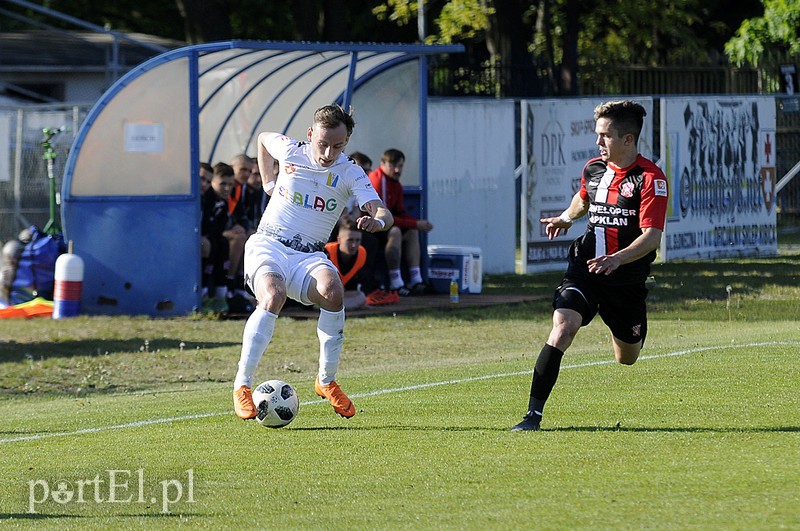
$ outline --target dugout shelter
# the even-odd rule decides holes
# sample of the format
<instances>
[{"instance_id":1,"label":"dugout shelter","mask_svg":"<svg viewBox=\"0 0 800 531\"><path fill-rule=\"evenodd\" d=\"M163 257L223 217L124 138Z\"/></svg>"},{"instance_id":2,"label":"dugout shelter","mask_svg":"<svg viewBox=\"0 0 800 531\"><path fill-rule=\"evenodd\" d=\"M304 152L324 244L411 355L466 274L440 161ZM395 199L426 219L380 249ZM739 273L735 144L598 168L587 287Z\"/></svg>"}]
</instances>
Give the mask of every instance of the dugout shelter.
<instances>
[{"instance_id":1,"label":"dugout shelter","mask_svg":"<svg viewBox=\"0 0 800 531\"><path fill-rule=\"evenodd\" d=\"M403 178L408 200L423 218L426 210L427 156L427 55L463 52L462 45L443 46L382 44L229 41L194 45L166 52L132 69L115 83L95 104L78 132L65 166L62 190L62 224L66 235L85 264L81 310L91 314L144 314L154 316L184 315L199 307L201 295L200 245L199 162L228 162L238 153L256 156L256 137L262 130L277 131L304 139L315 108L334 102L354 108L357 125L346 152L367 152L377 166L381 153L391 146L405 151L408 162Z\"/></svg>"}]
</instances>

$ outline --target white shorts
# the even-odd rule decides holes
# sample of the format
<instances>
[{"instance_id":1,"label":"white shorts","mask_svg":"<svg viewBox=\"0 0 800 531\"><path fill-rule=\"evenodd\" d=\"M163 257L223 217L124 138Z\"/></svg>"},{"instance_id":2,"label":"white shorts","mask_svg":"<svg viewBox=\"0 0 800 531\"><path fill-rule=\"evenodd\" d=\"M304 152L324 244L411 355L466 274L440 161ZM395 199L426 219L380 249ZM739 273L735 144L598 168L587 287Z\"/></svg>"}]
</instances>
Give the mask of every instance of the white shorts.
<instances>
[{"instance_id":1,"label":"white shorts","mask_svg":"<svg viewBox=\"0 0 800 531\"><path fill-rule=\"evenodd\" d=\"M259 233L255 233L248 238L245 245L244 260L244 275L246 283L253 293L257 293L256 286L264 277L268 273L275 273L280 275L285 281L288 297L303 304L312 305L306 294L311 280L311 274L321 267L326 267L335 271L335 267L323 251L309 253L293 250L274 239Z\"/></svg>"}]
</instances>

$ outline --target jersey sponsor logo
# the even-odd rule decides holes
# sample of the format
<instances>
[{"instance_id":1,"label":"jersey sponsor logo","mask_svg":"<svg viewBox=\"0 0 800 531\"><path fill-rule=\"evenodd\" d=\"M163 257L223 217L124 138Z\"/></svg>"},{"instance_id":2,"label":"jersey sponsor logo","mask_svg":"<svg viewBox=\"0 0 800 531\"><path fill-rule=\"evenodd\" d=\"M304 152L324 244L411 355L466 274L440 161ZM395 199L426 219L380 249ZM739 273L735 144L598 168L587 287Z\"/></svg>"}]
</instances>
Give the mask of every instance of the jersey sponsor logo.
<instances>
[{"instance_id":1,"label":"jersey sponsor logo","mask_svg":"<svg viewBox=\"0 0 800 531\"><path fill-rule=\"evenodd\" d=\"M654 179L655 195L660 196L667 197L668 194L667 189L667 184L666 180L660 179Z\"/></svg>"},{"instance_id":2,"label":"jersey sponsor logo","mask_svg":"<svg viewBox=\"0 0 800 531\"><path fill-rule=\"evenodd\" d=\"M319 196L312 197L310 194L302 194L299 192L291 192L282 186L278 188L278 195L298 206L315 210L321 212L329 212L335 210L337 207L337 200L334 198L325 199Z\"/></svg>"},{"instance_id":3,"label":"jersey sponsor logo","mask_svg":"<svg viewBox=\"0 0 800 531\"><path fill-rule=\"evenodd\" d=\"M637 213L636 209L631 209L623 208L613 205L594 203L589 207L589 222L596 226L613 227L620 227L629 226L631 219L635 218Z\"/></svg>"},{"instance_id":4,"label":"jersey sponsor logo","mask_svg":"<svg viewBox=\"0 0 800 531\"><path fill-rule=\"evenodd\" d=\"M628 218L611 216L599 215L590 214L589 219L590 223L596 226L603 226L607 227L612 226L628 226L629 222Z\"/></svg>"},{"instance_id":5,"label":"jersey sponsor logo","mask_svg":"<svg viewBox=\"0 0 800 531\"><path fill-rule=\"evenodd\" d=\"M595 214L601 215L624 216L637 216L637 210L635 209L623 208L613 205L594 203L590 205L589 212Z\"/></svg>"}]
</instances>

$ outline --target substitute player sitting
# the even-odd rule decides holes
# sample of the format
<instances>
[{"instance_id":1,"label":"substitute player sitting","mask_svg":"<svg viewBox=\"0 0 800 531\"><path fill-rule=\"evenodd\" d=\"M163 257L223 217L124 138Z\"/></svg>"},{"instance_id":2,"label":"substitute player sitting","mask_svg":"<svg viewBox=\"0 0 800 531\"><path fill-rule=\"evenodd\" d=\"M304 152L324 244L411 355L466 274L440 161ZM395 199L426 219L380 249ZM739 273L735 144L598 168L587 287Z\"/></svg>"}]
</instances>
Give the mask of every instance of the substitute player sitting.
<instances>
[{"instance_id":1,"label":"substitute player sitting","mask_svg":"<svg viewBox=\"0 0 800 531\"><path fill-rule=\"evenodd\" d=\"M366 293L370 293L377 289L377 281L372 271L368 266L367 249L361 244L362 232L356 228L356 221L342 218L339 222L337 241L326 244L326 250L332 263L336 266L344 287L344 303L345 309L356 309L367 305L367 297Z\"/></svg>"},{"instance_id":2,"label":"substitute player sitting","mask_svg":"<svg viewBox=\"0 0 800 531\"><path fill-rule=\"evenodd\" d=\"M329 105L316 110L305 140L296 140L279 133L265 132L258 135L258 162L264 188L271 197L256 232L246 241L244 263L245 282L256 296L258 304L245 325L239 366L234 383L234 408L237 415L246 420L257 415L251 391L254 372L272 337L276 319L288 297L305 305L316 305L321 309L316 330L320 344L319 368L314 387L317 394L328 399L336 412L345 417L352 417L356 411L351 401L340 388L335 379L344 340L344 289L338 272L324 252L326 242L350 197L355 196L361 209L367 213L356 220L357 228L372 233L390 228L393 223L392 215L384 206L363 170L342 153L354 128L353 116L337 105ZM277 158L280 170L274 176L274 162Z\"/></svg>"},{"instance_id":3,"label":"substitute player sitting","mask_svg":"<svg viewBox=\"0 0 800 531\"><path fill-rule=\"evenodd\" d=\"M637 145L646 110L638 103L626 100L605 103L597 106L594 113L595 129L600 156L589 161L584 167L580 189L561 216L541 219L550 240L567 231L575 219L589 214L587 230L570 246L567 270L554 296L553 325L549 336L536 361L527 412L522 422L513 427L512 431L539 430L544 406L556 382L564 353L581 327L587 325L598 313L612 332L612 343L617 363L631 365L637 360L647 333L646 298L646 281L664 230L668 196L667 180L661 170L653 163L639 154Z\"/></svg>"}]
</instances>

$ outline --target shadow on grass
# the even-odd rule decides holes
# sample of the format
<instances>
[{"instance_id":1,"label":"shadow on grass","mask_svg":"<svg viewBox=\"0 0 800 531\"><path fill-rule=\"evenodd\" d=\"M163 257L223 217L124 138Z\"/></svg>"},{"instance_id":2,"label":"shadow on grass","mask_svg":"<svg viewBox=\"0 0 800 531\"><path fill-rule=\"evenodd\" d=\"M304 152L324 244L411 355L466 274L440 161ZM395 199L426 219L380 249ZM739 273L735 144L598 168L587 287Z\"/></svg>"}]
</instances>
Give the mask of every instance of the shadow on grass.
<instances>
[{"instance_id":1,"label":"shadow on grass","mask_svg":"<svg viewBox=\"0 0 800 531\"><path fill-rule=\"evenodd\" d=\"M642 433L785 433L800 432L800 426L756 427L721 427L717 428L705 427L638 427L634 428L618 427L574 426L568 427L542 428L541 432L619 432ZM402 425L382 425L380 426L324 426L292 428L288 431L403 431L440 432L509 432L511 428L495 428L480 426L465 426L453 427Z\"/></svg>"},{"instance_id":2,"label":"shadow on grass","mask_svg":"<svg viewBox=\"0 0 800 531\"><path fill-rule=\"evenodd\" d=\"M475 426L453 427L427 426L377 425L375 426L316 426L292 428L291 431L393 431L414 431L437 432L462 432L485 431L504 431L494 428Z\"/></svg>"},{"instance_id":3,"label":"shadow on grass","mask_svg":"<svg viewBox=\"0 0 800 531\"><path fill-rule=\"evenodd\" d=\"M152 352L169 349L174 350L192 351L222 347L239 346L241 342L183 342L179 340L134 338L130 339L106 339L88 338L84 340L74 340L59 342L49 342L18 343L13 341L1 343L2 351L0 358L0 363L6 362L35 361L48 358L80 356L100 356L108 354L146 352Z\"/></svg>"},{"instance_id":4,"label":"shadow on grass","mask_svg":"<svg viewBox=\"0 0 800 531\"><path fill-rule=\"evenodd\" d=\"M35 513L0 513L0 522L4 522L6 520L42 520L68 518L86 518L82 515L68 514L58 513L60 514L45 514L37 512Z\"/></svg>"},{"instance_id":5,"label":"shadow on grass","mask_svg":"<svg viewBox=\"0 0 800 531\"><path fill-rule=\"evenodd\" d=\"M763 433L800 432L800 426L753 427L622 427L573 426L567 427L544 428L542 431L559 432L620 432L643 433Z\"/></svg>"},{"instance_id":6,"label":"shadow on grass","mask_svg":"<svg viewBox=\"0 0 800 531\"><path fill-rule=\"evenodd\" d=\"M6 520L44 520L74 518L89 519L100 517L93 515L72 514L66 513L53 513L38 512L34 513L0 513L0 524ZM104 514L101 518L182 518L199 517L204 515L194 513L178 512L158 512L149 513L111 515Z\"/></svg>"}]
</instances>

